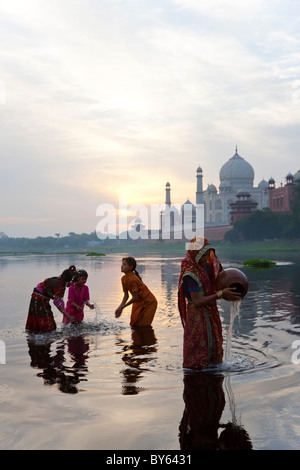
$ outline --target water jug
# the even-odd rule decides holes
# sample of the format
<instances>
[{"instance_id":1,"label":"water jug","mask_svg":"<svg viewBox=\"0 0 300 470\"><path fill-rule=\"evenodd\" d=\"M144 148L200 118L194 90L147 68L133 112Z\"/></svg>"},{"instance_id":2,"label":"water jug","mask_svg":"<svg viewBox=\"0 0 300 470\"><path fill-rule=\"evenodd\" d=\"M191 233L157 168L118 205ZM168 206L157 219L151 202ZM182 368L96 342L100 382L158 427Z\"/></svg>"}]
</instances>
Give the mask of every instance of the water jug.
<instances>
[{"instance_id":1,"label":"water jug","mask_svg":"<svg viewBox=\"0 0 300 470\"><path fill-rule=\"evenodd\" d=\"M227 287L235 287L237 292L241 294L241 298L245 297L248 291L248 280L246 276L243 272L238 269L234 268L227 268L219 273L216 279L216 287L217 291L222 290Z\"/></svg>"}]
</instances>

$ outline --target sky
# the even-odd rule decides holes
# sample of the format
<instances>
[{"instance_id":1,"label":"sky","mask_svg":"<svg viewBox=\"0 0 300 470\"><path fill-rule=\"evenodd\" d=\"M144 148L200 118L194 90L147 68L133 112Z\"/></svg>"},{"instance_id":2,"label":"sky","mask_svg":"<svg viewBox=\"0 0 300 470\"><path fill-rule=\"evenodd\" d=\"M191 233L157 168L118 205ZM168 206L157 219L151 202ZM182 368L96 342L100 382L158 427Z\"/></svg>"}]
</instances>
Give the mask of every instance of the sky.
<instances>
[{"instance_id":1,"label":"sky","mask_svg":"<svg viewBox=\"0 0 300 470\"><path fill-rule=\"evenodd\" d=\"M195 203L197 167L202 167L204 189L212 183L219 187L219 173L221 166L233 156L237 145L239 155L253 166L255 174L254 185L272 176L279 185L289 172L295 173L300 169L299 148L300 88L300 2L296 0L209 0L26 0L0 1L0 134L1 176L0 231L11 237L30 237L94 232L98 223L97 208L109 203L118 210L120 198L127 201L129 210L132 204L146 205L163 203L165 199L165 184L170 181L173 204L183 204L188 198Z\"/></svg>"}]
</instances>

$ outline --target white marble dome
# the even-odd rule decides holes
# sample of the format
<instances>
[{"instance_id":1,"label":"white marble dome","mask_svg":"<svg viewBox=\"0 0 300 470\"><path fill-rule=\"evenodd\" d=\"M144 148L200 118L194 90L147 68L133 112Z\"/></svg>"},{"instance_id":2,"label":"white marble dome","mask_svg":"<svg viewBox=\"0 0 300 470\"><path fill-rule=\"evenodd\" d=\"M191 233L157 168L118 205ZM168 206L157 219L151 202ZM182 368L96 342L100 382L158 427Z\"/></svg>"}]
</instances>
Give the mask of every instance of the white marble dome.
<instances>
[{"instance_id":1,"label":"white marble dome","mask_svg":"<svg viewBox=\"0 0 300 470\"><path fill-rule=\"evenodd\" d=\"M253 186L254 174L254 170L252 166L242 157L236 151L235 155L232 157L221 167L219 175L220 179L220 182L227 181L231 183L237 183L237 182Z\"/></svg>"}]
</instances>

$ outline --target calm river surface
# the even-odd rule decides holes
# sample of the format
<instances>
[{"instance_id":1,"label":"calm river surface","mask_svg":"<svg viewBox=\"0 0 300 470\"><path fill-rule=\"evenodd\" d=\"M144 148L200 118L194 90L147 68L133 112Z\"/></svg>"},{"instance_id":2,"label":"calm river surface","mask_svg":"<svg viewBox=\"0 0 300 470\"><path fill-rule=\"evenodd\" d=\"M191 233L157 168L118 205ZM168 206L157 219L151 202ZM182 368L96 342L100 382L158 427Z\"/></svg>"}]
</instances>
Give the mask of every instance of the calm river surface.
<instances>
[{"instance_id":1,"label":"calm river surface","mask_svg":"<svg viewBox=\"0 0 300 470\"><path fill-rule=\"evenodd\" d=\"M0 335L3 362L0 366L0 402L1 412L0 449L33 449L178 450L196 447L217 448L238 447L242 441L254 449L300 449L300 443L300 292L299 288L300 264L281 261L272 269L260 271L244 268L237 262L221 259L224 267L232 266L244 270L249 280L249 293L241 303L240 316L234 321L230 359L216 370L189 374L182 369L182 328L177 308L177 285L181 256L152 254L136 257L141 275L160 303L152 327L134 331L129 326L130 307L124 310L120 318L115 320L114 313L122 298L120 264L123 254L112 254L98 259L82 255L0 255L0 270L1 274ZM34 286L47 277L58 275L71 264L87 270L91 299L99 307L95 310L85 309L85 321L81 326L61 325L61 314L52 306L58 329L54 334L28 336L24 330L31 293ZM230 305L222 300L219 304L223 325L225 342L230 319Z\"/></svg>"}]
</instances>

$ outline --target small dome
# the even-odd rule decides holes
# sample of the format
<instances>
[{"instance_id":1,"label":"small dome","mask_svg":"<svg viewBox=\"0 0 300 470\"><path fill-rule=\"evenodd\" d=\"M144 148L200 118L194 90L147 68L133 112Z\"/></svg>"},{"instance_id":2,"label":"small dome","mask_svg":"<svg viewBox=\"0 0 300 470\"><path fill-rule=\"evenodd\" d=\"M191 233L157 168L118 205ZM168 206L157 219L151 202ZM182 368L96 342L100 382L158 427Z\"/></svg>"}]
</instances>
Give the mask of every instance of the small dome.
<instances>
[{"instance_id":1,"label":"small dome","mask_svg":"<svg viewBox=\"0 0 300 470\"><path fill-rule=\"evenodd\" d=\"M209 194L216 193L217 193L217 189L215 185L212 184L208 185L207 190L207 191Z\"/></svg>"},{"instance_id":2,"label":"small dome","mask_svg":"<svg viewBox=\"0 0 300 470\"><path fill-rule=\"evenodd\" d=\"M268 187L268 183L267 181L263 179L258 185L258 188L266 188Z\"/></svg>"},{"instance_id":3,"label":"small dome","mask_svg":"<svg viewBox=\"0 0 300 470\"><path fill-rule=\"evenodd\" d=\"M202 173L202 171L203 171L201 167L199 166L197 169L197 173Z\"/></svg>"},{"instance_id":4,"label":"small dome","mask_svg":"<svg viewBox=\"0 0 300 470\"><path fill-rule=\"evenodd\" d=\"M274 185L275 184L275 180L271 177L268 182L269 185Z\"/></svg>"},{"instance_id":5,"label":"small dome","mask_svg":"<svg viewBox=\"0 0 300 470\"><path fill-rule=\"evenodd\" d=\"M170 183L168 181L166 184L166 187L170 187Z\"/></svg>"}]
</instances>

